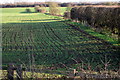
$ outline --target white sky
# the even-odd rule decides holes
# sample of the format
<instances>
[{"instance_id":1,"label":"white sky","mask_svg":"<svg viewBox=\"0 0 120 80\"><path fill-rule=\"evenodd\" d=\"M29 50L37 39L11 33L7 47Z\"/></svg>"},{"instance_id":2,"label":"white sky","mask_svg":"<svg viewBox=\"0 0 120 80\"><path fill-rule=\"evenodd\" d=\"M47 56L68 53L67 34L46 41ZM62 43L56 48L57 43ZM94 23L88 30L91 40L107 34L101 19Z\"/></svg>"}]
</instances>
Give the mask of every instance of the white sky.
<instances>
[{"instance_id":1,"label":"white sky","mask_svg":"<svg viewBox=\"0 0 120 80\"><path fill-rule=\"evenodd\" d=\"M115 1L119 2L120 0L0 0L0 3L8 3L21 2L40 2L49 1L53 1L66 2L111 2L112 1L117 2Z\"/></svg>"}]
</instances>

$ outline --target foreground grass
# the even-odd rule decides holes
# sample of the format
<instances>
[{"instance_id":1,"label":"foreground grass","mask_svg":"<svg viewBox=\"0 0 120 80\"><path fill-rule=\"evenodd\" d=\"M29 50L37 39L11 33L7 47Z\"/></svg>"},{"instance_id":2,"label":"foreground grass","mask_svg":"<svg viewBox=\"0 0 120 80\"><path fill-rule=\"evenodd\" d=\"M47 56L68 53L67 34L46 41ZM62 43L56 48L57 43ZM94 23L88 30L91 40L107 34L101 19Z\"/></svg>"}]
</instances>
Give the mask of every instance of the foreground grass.
<instances>
[{"instance_id":1,"label":"foreground grass","mask_svg":"<svg viewBox=\"0 0 120 80\"><path fill-rule=\"evenodd\" d=\"M33 78L35 79L44 78L42 79L47 78L60 78L64 75L54 74L44 73L40 73L34 72L33 73L25 71L23 71L23 75L22 73L24 79L27 78L28 79ZM0 79L7 79L7 71L5 70L0 70L0 73L3 73L0 75ZM14 78L17 78L17 74L15 70L14 73Z\"/></svg>"}]
</instances>

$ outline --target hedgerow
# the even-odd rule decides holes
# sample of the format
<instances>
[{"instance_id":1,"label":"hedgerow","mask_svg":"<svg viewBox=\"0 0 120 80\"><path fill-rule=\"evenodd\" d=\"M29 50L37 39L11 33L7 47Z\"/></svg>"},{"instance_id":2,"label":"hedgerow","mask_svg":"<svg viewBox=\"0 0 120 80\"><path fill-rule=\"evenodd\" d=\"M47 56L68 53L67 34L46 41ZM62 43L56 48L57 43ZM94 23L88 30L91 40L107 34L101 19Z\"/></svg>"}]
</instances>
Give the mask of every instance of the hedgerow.
<instances>
[{"instance_id":1,"label":"hedgerow","mask_svg":"<svg viewBox=\"0 0 120 80\"><path fill-rule=\"evenodd\" d=\"M102 29L102 30L106 28L108 28L110 32L111 32L115 34L119 34L118 32L120 31L118 31L120 28L119 29L120 21L119 23L120 19L120 7L94 7L88 6L90 7L85 6L83 7L76 7L72 8L71 13L71 19L76 20L77 18L80 22L84 22L96 28Z\"/></svg>"}]
</instances>

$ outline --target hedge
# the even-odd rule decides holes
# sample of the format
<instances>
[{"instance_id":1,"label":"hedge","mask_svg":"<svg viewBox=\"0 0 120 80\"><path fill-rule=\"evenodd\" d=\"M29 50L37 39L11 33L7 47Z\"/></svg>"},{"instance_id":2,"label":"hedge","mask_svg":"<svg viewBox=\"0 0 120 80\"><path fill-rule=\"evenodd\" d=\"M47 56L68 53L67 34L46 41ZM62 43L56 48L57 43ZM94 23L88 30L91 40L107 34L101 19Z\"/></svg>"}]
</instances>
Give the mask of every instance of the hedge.
<instances>
[{"instance_id":1,"label":"hedge","mask_svg":"<svg viewBox=\"0 0 120 80\"><path fill-rule=\"evenodd\" d=\"M119 5L118 7L100 7L88 6L84 6L82 7L75 7L71 9L71 19L74 20L79 20L81 22L85 22L90 25L95 27L96 28L106 28L106 27L110 29L112 33L114 33L119 34L120 26L120 9Z\"/></svg>"}]
</instances>

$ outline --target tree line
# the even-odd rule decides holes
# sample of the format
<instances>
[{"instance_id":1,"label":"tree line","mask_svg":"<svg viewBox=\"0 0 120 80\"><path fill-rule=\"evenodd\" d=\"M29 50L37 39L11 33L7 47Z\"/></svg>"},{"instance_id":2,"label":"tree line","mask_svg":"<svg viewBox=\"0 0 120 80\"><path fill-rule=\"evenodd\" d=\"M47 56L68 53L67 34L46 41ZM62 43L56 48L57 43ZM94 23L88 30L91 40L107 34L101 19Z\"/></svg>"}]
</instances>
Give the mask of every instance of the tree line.
<instances>
[{"instance_id":1,"label":"tree line","mask_svg":"<svg viewBox=\"0 0 120 80\"><path fill-rule=\"evenodd\" d=\"M44 5L44 7L49 7L49 6L48 2L33 2L35 3L31 2L15 2L17 3L12 3L0 4L0 7L3 8L17 7L34 7L36 5ZM82 6L87 5L120 5L120 2L111 2L97 3L63 3L57 2L60 7L67 7L68 4L72 4L70 5L74 6L76 5L77 6L81 6L84 5Z\"/></svg>"}]
</instances>

